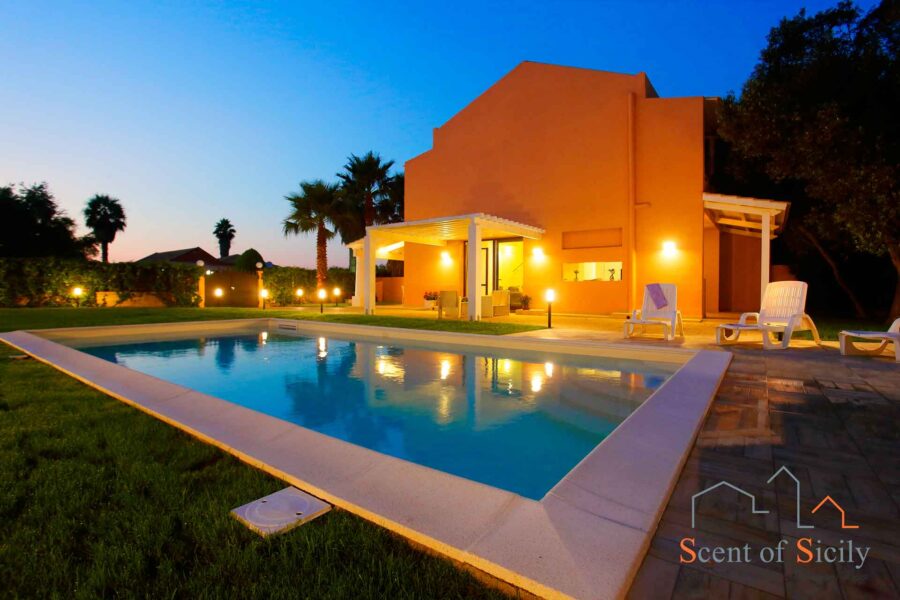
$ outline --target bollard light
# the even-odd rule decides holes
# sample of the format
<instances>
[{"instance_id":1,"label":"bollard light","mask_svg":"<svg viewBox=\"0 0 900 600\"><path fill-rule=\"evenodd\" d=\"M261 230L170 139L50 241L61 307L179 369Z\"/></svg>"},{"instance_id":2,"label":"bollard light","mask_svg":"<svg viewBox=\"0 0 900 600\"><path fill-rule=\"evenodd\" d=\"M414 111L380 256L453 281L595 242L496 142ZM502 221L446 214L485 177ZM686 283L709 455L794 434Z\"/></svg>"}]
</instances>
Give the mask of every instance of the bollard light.
<instances>
[{"instance_id":1,"label":"bollard light","mask_svg":"<svg viewBox=\"0 0 900 600\"><path fill-rule=\"evenodd\" d=\"M555 292L552 288L545 291L545 299L547 303L547 329L552 328L552 304L555 300Z\"/></svg>"},{"instance_id":2,"label":"bollard light","mask_svg":"<svg viewBox=\"0 0 900 600\"><path fill-rule=\"evenodd\" d=\"M324 312L324 302L327 297L327 293L324 288L320 288L317 293L318 298L320 301L320 314Z\"/></svg>"},{"instance_id":3,"label":"bollard light","mask_svg":"<svg viewBox=\"0 0 900 600\"><path fill-rule=\"evenodd\" d=\"M266 303L269 296L269 290L265 288L263 288L260 292L260 297L262 300L263 305L262 309L266 309Z\"/></svg>"},{"instance_id":4,"label":"bollard light","mask_svg":"<svg viewBox=\"0 0 900 600\"><path fill-rule=\"evenodd\" d=\"M72 288L72 294L76 300L76 306L80 306L81 298L83 295L84 291L82 287L77 286Z\"/></svg>"},{"instance_id":5,"label":"bollard light","mask_svg":"<svg viewBox=\"0 0 900 600\"><path fill-rule=\"evenodd\" d=\"M338 305L338 299L340 298L341 294L341 290L339 287L335 287L332 292L335 302L335 307L339 306Z\"/></svg>"},{"instance_id":6,"label":"bollard light","mask_svg":"<svg viewBox=\"0 0 900 600\"><path fill-rule=\"evenodd\" d=\"M296 296L298 302L302 302L302 299L304 295L304 291L302 288L298 288L295 292L295 296Z\"/></svg>"}]
</instances>

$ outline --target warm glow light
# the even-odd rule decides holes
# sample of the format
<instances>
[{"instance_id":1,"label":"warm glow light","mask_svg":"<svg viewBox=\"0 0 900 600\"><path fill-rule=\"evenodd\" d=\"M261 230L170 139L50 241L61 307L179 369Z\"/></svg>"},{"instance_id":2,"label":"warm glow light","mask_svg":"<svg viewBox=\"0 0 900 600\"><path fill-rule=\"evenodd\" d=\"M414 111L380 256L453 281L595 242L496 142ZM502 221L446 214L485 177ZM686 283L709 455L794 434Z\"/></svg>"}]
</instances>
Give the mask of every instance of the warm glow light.
<instances>
[{"instance_id":1,"label":"warm glow light","mask_svg":"<svg viewBox=\"0 0 900 600\"><path fill-rule=\"evenodd\" d=\"M541 391L543 383L543 377L539 374L534 374L531 379L531 391L536 393Z\"/></svg>"},{"instance_id":2,"label":"warm glow light","mask_svg":"<svg viewBox=\"0 0 900 600\"><path fill-rule=\"evenodd\" d=\"M381 258L385 258L389 254L394 251L404 247L405 242L402 241L394 243L378 248L376 251L376 257Z\"/></svg>"},{"instance_id":3,"label":"warm glow light","mask_svg":"<svg viewBox=\"0 0 900 600\"><path fill-rule=\"evenodd\" d=\"M322 300L326 299L327 295L327 291L323 288L318 290L317 295L320 300Z\"/></svg>"},{"instance_id":4,"label":"warm glow light","mask_svg":"<svg viewBox=\"0 0 900 600\"><path fill-rule=\"evenodd\" d=\"M267 289L262 289L260 292L260 294L261 298L265 299L269 297L269 290Z\"/></svg>"},{"instance_id":5,"label":"warm glow light","mask_svg":"<svg viewBox=\"0 0 900 600\"><path fill-rule=\"evenodd\" d=\"M339 297L341 294L341 290L339 287L335 287L332 292L335 297Z\"/></svg>"},{"instance_id":6,"label":"warm glow light","mask_svg":"<svg viewBox=\"0 0 900 600\"><path fill-rule=\"evenodd\" d=\"M215 297L220 298L222 297L224 293L222 289L223 288L216 287L218 288L215 288L213 293Z\"/></svg>"},{"instance_id":7,"label":"warm glow light","mask_svg":"<svg viewBox=\"0 0 900 600\"><path fill-rule=\"evenodd\" d=\"M83 288L79 287L74 287L72 291L72 295L76 297L81 297L83 294Z\"/></svg>"},{"instance_id":8,"label":"warm glow light","mask_svg":"<svg viewBox=\"0 0 900 600\"><path fill-rule=\"evenodd\" d=\"M543 249L540 247L536 247L532 249L532 255L535 260L539 262L543 262L546 258Z\"/></svg>"},{"instance_id":9,"label":"warm glow light","mask_svg":"<svg viewBox=\"0 0 900 600\"><path fill-rule=\"evenodd\" d=\"M206 273L207 277L208 276L213 274L213 271L208 269L205 273Z\"/></svg>"},{"instance_id":10,"label":"warm glow light","mask_svg":"<svg viewBox=\"0 0 900 600\"><path fill-rule=\"evenodd\" d=\"M507 245L505 246L504 247L504 253L505 257L511 257L513 254L513 249L511 246Z\"/></svg>"},{"instance_id":11,"label":"warm glow light","mask_svg":"<svg viewBox=\"0 0 900 600\"><path fill-rule=\"evenodd\" d=\"M262 331L260 335L262 340L267 340L268 338L268 332L266 331Z\"/></svg>"},{"instance_id":12,"label":"warm glow light","mask_svg":"<svg viewBox=\"0 0 900 600\"><path fill-rule=\"evenodd\" d=\"M545 293L545 298L546 302L551 303L555 301L555 291L552 289L548 289Z\"/></svg>"},{"instance_id":13,"label":"warm glow light","mask_svg":"<svg viewBox=\"0 0 900 600\"><path fill-rule=\"evenodd\" d=\"M303 297L304 293L304 291L302 288L298 288L295 292L295 295L299 298Z\"/></svg>"},{"instance_id":14,"label":"warm glow light","mask_svg":"<svg viewBox=\"0 0 900 600\"><path fill-rule=\"evenodd\" d=\"M387 367L385 359L381 358L380 360L379 358L377 365L377 369L379 374L384 375L387 369Z\"/></svg>"},{"instance_id":15,"label":"warm glow light","mask_svg":"<svg viewBox=\"0 0 900 600\"><path fill-rule=\"evenodd\" d=\"M511 361L508 359L502 359L500 363L501 368L502 370L505 374L509 374L511 370Z\"/></svg>"},{"instance_id":16,"label":"warm glow light","mask_svg":"<svg viewBox=\"0 0 900 600\"><path fill-rule=\"evenodd\" d=\"M440 377L442 380L446 380L450 374L451 366L450 361L444 358L441 362Z\"/></svg>"},{"instance_id":17,"label":"warm glow light","mask_svg":"<svg viewBox=\"0 0 900 600\"><path fill-rule=\"evenodd\" d=\"M544 369L545 373L548 378L552 378L553 377L554 369L554 364L551 362L546 362L544 365Z\"/></svg>"},{"instance_id":18,"label":"warm glow light","mask_svg":"<svg viewBox=\"0 0 900 600\"><path fill-rule=\"evenodd\" d=\"M677 254L677 247L675 241L664 241L662 247L662 253L664 257L669 258L674 258Z\"/></svg>"},{"instance_id":19,"label":"warm glow light","mask_svg":"<svg viewBox=\"0 0 900 600\"><path fill-rule=\"evenodd\" d=\"M325 358L327 355L327 343L326 338L322 337L318 337L318 358Z\"/></svg>"},{"instance_id":20,"label":"warm glow light","mask_svg":"<svg viewBox=\"0 0 900 600\"><path fill-rule=\"evenodd\" d=\"M441 255L441 262L444 266L448 266L452 264L452 259L449 252L447 251L442 251L440 257Z\"/></svg>"}]
</instances>

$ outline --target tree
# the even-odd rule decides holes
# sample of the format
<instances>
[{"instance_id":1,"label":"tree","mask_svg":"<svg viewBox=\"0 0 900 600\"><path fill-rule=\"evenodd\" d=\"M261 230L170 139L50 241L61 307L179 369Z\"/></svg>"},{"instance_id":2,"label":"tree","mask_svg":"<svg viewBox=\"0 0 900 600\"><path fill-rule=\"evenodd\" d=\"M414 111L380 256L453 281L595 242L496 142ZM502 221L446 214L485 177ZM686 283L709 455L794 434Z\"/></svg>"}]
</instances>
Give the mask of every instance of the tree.
<instances>
[{"instance_id":1,"label":"tree","mask_svg":"<svg viewBox=\"0 0 900 600\"><path fill-rule=\"evenodd\" d=\"M92 230L94 239L101 245L101 260L105 263L109 263L108 247L115 239L117 232L124 231L126 224L126 217L119 200L106 195L95 195L88 201L84 211L86 226Z\"/></svg>"},{"instance_id":2,"label":"tree","mask_svg":"<svg viewBox=\"0 0 900 600\"><path fill-rule=\"evenodd\" d=\"M370 151L361 157L351 154L342 172L338 173L337 177L342 181L342 190L347 200L352 203L362 207L362 219L364 227L373 225L376 221L376 205L384 196L390 179L389 172L395 161L390 160L383 162L379 154Z\"/></svg>"},{"instance_id":3,"label":"tree","mask_svg":"<svg viewBox=\"0 0 900 600\"><path fill-rule=\"evenodd\" d=\"M261 254L253 248L249 248L242 253L235 262L235 269L241 271L250 272L254 272L258 269L257 264L261 263L264 264L265 262Z\"/></svg>"},{"instance_id":4,"label":"tree","mask_svg":"<svg viewBox=\"0 0 900 600\"><path fill-rule=\"evenodd\" d=\"M232 241L236 234L236 230L228 218L221 218L216 224L213 231L215 237L218 239L220 258L226 258L229 254Z\"/></svg>"},{"instance_id":5,"label":"tree","mask_svg":"<svg viewBox=\"0 0 900 600\"><path fill-rule=\"evenodd\" d=\"M323 287L327 278L327 241L335 235L335 223L344 218L345 211L338 185L327 183L321 180L301 182L300 193L286 196L286 200L291 204L291 212L283 223L283 232L285 236L316 232L316 268L317 286Z\"/></svg>"},{"instance_id":6,"label":"tree","mask_svg":"<svg viewBox=\"0 0 900 600\"><path fill-rule=\"evenodd\" d=\"M95 243L92 237L87 236L80 238L75 235L75 222L60 210L45 182L28 187L12 185L0 188L0 257L41 257L50 256L70 258L82 258L92 255L95 251Z\"/></svg>"},{"instance_id":7,"label":"tree","mask_svg":"<svg viewBox=\"0 0 900 600\"><path fill-rule=\"evenodd\" d=\"M405 177L402 172L389 178L384 187L381 200L376 206L376 222L381 223L389 223L400 222L404 220L404 199Z\"/></svg>"},{"instance_id":8,"label":"tree","mask_svg":"<svg viewBox=\"0 0 900 600\"><path fill-rule=\"evenodd\" d=\"M792 219L798 220L801 233L832 267L837 278L841 279L840 270L822 242L829 239L847 238L858 251L889 255L897 274L890 318L900 315L900 117L896 108L900 105L900 4L886 0L866 14L849 1L809 17L804 11L773 28L759 61L738 98L731 94L724 102L719 132L739 156L758 165L776 184L795 182L802 193L792 206ZM857 299L857 312L863 309Z\"/></svg>"}]
</instances>

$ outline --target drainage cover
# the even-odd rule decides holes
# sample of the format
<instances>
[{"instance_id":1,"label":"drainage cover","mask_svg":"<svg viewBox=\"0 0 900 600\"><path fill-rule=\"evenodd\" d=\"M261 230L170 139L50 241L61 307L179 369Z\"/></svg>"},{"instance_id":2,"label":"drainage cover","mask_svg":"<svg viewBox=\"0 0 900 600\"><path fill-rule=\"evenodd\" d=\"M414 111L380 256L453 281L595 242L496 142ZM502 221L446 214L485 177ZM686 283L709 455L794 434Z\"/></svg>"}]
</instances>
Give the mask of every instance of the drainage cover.
<instances>
[{"instance_id":1,"label":"drainage cover","mask_svg":"<svg viewBox=\"0 0 900 600\"><path fill-rule=\"evenodd\" d=\"M307 522L329 511L331 506L323 501L305 493L295 487L289 487L254 501L232 510L231 514L248 527L263 536L283 533Z\"/></svg>"}]
</instances>

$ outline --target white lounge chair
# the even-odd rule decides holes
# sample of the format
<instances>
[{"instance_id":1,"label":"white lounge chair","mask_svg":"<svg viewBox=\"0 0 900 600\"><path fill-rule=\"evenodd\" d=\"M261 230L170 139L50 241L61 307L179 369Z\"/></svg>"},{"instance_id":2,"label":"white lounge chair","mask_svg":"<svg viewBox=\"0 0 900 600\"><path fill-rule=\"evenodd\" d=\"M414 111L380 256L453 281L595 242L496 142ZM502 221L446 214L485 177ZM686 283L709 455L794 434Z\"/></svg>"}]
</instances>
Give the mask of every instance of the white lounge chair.
<instances>
[{"instance_id":1,"label":"white lounge chair","mask_svg":"<svg viewBox=\"0 0 900 600\"><path fill-rule=\"evenodd\" d=\"M743 331L759 331L762 335L764 349L784 349L788 347L793 333L800 331L811 331L816 344L821 344L818 331L810 316L805 313L805 305L808 287L807 283L798 281L782 281L767 284L760 312L742 313L738 323L720 324L716 330L716 343L722 345L737 342ZM772 334L782 334L781 342L772 338Z\"/></svg>"},{"instance_id":2,"label":"white lounge chair","mask_svg":"<svg viewBox=\"0 0 900 600\"><path fill-rule=\"evenodd\" d=\"M677 287L673 284L651 284L645 287L641 309L633 311L630 319L624 323L624 338L634 336L636 326L640 325L642 328L647 325L662 326L664 339L673 340L677 335L680 328L680 337L684 337L684 332L682 316L677 307ZM664 296L663 306L659 306L654 300L650 290L650 285L657 285Z\"/></svg>"},{"instance_id":3,"label":"white lounge chair","mask_svg":"<svg viewBox=\"0 0 900 600\"><path fill-rule=\"evenodd\" d=\"M894 346L895 360L900 363L900 352L898 352L898 345L900 345L900 317L892 323L886 332L874 331L844 330L839 333L840 347L841 355L861 355L876 356L882 353L888 343L893 342ZM876 348L867 349L856 346L850 338L856 338L872 342L880 342L880 345Z\"/></svg>"},{"instance_id":4,"label":"white lounge chair","mask_svg":"<svg viewBox=\"0 0 900 600\"><path fill-rule=\"evenodd\" d=\"M457 291L440 291L439 293L437 311L438 311L437 318L442 319L445 313L450 318L459 319L461 315L459 297Z\"/></svg>"}]
</instances>

